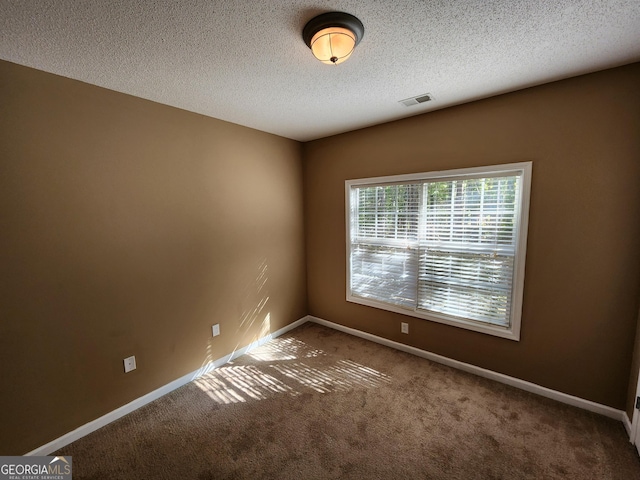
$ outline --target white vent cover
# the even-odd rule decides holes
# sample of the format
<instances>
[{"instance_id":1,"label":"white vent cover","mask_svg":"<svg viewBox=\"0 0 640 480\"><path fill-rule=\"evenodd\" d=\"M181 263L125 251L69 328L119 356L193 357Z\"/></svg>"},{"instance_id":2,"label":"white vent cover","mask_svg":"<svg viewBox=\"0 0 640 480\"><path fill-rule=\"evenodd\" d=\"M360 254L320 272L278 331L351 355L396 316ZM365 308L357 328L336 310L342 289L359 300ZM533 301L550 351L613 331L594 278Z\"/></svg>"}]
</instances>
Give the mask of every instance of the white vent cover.
<instances>
[{"instance_id":1,"label":"white vent cover","mask_svg":"<svg viewBox=\"0 0 640 480\"><path fill-rule=\"evenodd\" d=\"M407 107L431 101L435 98L431 95L432 94L426 93L420 95L403 100L399 101L399 103L400 103Z\"/></svg>"}]
</instances>

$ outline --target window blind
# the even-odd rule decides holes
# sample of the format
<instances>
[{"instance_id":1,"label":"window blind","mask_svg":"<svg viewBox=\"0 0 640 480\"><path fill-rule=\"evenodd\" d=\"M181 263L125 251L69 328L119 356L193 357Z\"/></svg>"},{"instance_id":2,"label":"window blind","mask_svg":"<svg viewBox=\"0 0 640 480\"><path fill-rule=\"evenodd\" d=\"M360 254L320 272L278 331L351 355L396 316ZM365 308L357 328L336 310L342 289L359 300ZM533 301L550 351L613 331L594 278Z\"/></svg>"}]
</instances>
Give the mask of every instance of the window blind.
<instances>
[{"instance_id":1,"label":"window blind","mask_svg":"<svg viewBox=\"0 0 640 480\"><path fill-rule=\"evenodd\" d=\"M511 323L515 266L518 243L518 232L522 174L518 171L481 176L477 174L403 182L389 182L350 186L350 295L397 306L416 312L509 328Z\"/></svg>"},{"instance_id":2,"label":"window blind","mask_svg":"<svg viewBox=\"0 0 640 480\"><path fill-rule=\"evenodd\" d=\"M420 264L418 282L418 301L417 308L507 327L510 323L511 294L516 247L517 203L520 176L468 179L425 183L423 209Z\"/></svg>"},{"instance_id":3,"label":"window blind","mask_svg":"<svg viewBox=\"0 0 640 480\"><path fill-rule=\"evenodd\" d=\"M371 298L406 307L415 307L417 298L418 246L418 231L420 210L421 184L404 184L402 185L379 185L355 189L353 200L355 207L352 226L351 259L351 289L354 294L366 298Z\"/></svg>"}]
</instances>

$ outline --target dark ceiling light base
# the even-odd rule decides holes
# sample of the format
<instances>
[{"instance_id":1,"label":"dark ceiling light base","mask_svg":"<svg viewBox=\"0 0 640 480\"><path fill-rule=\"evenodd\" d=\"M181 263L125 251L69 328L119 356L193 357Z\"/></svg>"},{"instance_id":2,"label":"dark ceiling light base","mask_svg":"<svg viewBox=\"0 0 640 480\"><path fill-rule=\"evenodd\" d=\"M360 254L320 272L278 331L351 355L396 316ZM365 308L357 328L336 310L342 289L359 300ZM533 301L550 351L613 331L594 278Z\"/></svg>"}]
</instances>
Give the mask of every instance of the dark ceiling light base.
<instances>
[{"instance_id":1,"label":"dark ceiling light base","mask_svg":"<svg viewBox=\"0 0 640 480\"><path fill-rule=\"evenodd\" d=\"M324 63L335 64L340 63L348 58L355 47L361 40L364 34L364 26L358 18L350 14L342 12L329 12L313 18L306 24L303 30L303 38L307 46L312 49L314 56Z\"/></svg>"}]
</instances>

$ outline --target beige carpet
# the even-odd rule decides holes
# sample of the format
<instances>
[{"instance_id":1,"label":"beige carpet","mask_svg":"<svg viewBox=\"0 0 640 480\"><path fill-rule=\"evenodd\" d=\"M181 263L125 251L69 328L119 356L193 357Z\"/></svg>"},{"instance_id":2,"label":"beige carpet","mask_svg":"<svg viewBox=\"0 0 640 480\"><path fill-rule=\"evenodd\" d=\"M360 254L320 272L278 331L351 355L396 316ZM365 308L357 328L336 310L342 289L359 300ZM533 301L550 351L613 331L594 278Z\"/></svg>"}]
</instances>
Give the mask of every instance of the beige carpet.
<instances>
[{"instance_id":1,"label":"beige carpet","mask_svg":"<svg viewBox=\"0 0 640 480\"><path fill-rule=\"evenodd\" d=\"M60 455L73 455L74 480L89 479L413 479L640 479L640 460L621 423L314 324L306 324L243 357L56 452Z\"/></svg>"}]
</instances>

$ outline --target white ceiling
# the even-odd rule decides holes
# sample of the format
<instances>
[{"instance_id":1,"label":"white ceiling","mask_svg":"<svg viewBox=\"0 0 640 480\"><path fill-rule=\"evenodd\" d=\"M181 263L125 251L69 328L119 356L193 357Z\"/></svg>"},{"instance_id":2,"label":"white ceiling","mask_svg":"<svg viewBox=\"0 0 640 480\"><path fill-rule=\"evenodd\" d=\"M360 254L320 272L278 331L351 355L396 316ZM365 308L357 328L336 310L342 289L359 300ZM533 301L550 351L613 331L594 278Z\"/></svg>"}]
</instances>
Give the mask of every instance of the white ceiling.
<instances>
[{"instance_id":1,"label":"white ceiling","mask_svg":"<svg viewBox=\"0 0 640 480\"><path fill-rule=\"evenodd\" d=\"M0 0L0 58L6 60L297 140L306 141L576 75L640 61L640 0L275 0L251 1L233 0L109 0ZM328 11L345 11L358 17L366 27L364 37L349 61L333 67L317 62L302 39L302 28L311 17ZM405 108L398 101L429 92L435 101Z\"/></svg>"}]
</instances>

